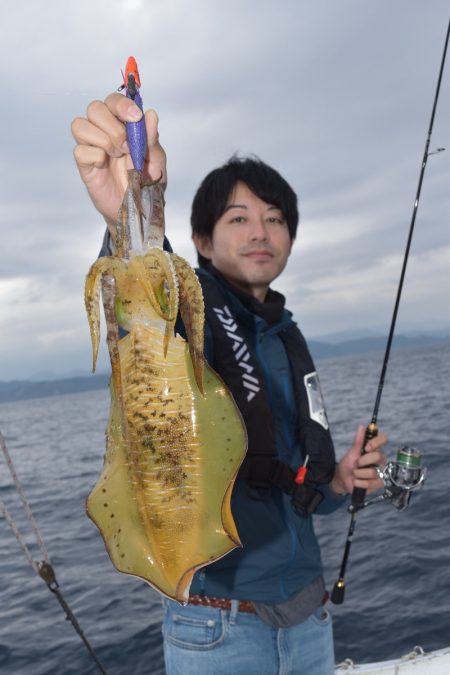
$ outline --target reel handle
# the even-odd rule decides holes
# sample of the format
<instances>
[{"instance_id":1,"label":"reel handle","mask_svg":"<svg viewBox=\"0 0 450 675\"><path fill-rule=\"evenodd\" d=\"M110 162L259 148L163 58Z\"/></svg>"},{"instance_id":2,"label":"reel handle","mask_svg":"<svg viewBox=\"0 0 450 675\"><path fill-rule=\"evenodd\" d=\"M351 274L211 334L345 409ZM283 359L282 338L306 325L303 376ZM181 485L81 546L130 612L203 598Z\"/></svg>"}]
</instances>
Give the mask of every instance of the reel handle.
<instances>
[{"instance_id":1,"label":"reel handle","mask_svg":"<svg viewBox=\"0 0 450 675\"><path fill-rule=\"evenodd\" d=\"M348 510L352 513L356 512L362 509L364 506L366 492L365 488L355 487L352 492L351 503ZM363 454L366 452L365 447L367 442L378 435L378 428L376 422L372 421L366 428L364 442L361 454Z\"/></svg>"}]
</instances>

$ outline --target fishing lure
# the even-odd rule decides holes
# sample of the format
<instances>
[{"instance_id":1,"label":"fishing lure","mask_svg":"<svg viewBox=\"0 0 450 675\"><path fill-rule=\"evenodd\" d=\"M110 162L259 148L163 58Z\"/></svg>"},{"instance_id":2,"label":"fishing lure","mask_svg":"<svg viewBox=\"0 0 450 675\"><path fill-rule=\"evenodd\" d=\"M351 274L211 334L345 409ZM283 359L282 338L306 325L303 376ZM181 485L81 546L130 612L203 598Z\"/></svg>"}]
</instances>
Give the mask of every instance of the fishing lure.
<instances>
[{"instance_id":1,"label":"fishing lure","mask_svg":"<svg viewBox=\"0 0 450 675\"><path fill-rule=\"evenodd\" d=\"M142 227L141 221L145 214L145 210L142 202L141 189L147 185L153 185L152 181L144 181L143 171L146 153L147 153L147 136L144 112L141 119L136 122L125 122L127 140L133 165L133 169L128 170L128 183L136 208L137 217ZM127 61L124 73L122 70L123 84L119 87L119 91L125 90L126 97L133 101L140 109L143 113L143 103L140 92L141 83L137 64L134 57L130 56ZM160 182L162 175L154 183Z\"/></svg>"},{"instance_id":2,"label":"fishing lure","mask_svg":"<svg viewBox=\"0 0 450 675\"><path fill-rule=\"evenodd\" d=\"M133 164L135 170L142 174L145 156L147 148L147 136L144 116L137 122L126 122L126 129L127 139ZM125 89L127 97L134 101L134 102L143 112L143 104L139 89L141 85L139 73L135 57L131 56L128 59L123 77L124 82L120 89Z\"/></svg>"},{"instance_id":3,"label":"fishing lure","mask_svg":"<svg viewBox=\"0 0 450 675\"><path fill-rule=\"evenodd\" d=\"M111 405L104 465L99 479L87 500L87 512L100 530L113 563L122 572L143 578L163 595L187 603L192 577L196 570L218 559L241 544L231 510L231 493L238 470L246 451L246 432L239 410L224 384L203 358L204 309L201 287L194 271L184 259L162 249L164 234L164 202L161 181L148 185L139 185L139 208L131 184L127 189L117 220L114 255L97 259L88 273L85 286L85 301L92 341L94 370L98 353L100 332L99 303L101 289L107 328L107 341L111 363ZM185 326L187 341L174 333L178 312ZM140 83L137 67L130 71L127 82ZM130 130L129 139L140 135Z\"/></svg>"}]
</instances>

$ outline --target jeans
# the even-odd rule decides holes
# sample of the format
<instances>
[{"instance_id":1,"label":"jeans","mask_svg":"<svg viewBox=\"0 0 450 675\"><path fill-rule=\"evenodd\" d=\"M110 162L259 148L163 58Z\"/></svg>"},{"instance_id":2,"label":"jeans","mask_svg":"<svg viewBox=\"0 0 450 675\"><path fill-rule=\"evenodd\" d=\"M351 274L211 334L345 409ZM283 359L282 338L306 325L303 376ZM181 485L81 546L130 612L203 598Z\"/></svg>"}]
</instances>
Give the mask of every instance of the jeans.
<instances>
[{"instance_id":1,"label":"jeans","mask_svg":"<svg viewBox=\"0 0 450 675\"><path fill-rule=\"evenodd\" d=\"M188 605L184 607L164 598L165 614L163 626L165 664L168 675L334 675L334 654L331 615L321 606L309 618L300 624L286 628L273 628L265 624L257 615L238 611L237 601L232 601L231 611L227 611L209 607Z\"/></svg>"}]
</instances>

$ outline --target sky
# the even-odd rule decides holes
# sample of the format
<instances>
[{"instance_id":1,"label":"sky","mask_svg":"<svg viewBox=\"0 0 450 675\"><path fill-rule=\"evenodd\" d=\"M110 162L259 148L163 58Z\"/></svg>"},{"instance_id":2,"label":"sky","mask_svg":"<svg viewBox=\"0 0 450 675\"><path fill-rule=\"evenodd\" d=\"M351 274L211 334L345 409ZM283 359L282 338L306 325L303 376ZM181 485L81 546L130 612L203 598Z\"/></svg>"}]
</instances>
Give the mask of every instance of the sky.
<instances>
[{"instance_id":1,"label":"sky","mask_svg":"<svg viewBox=\"0 0 450 675\"><path fill-rule=\"evenodd\" d=\"M288 307L307 338L347 331L388 334L427 135L450 11L448 0L194 0L33 0L17 0L2 7L2 39L0 43L1 113L0 262L0 380L90 372L91 359L89 333L82 299L85 275L98 253L105 226L86 195L74 163L70 123L75 116L84 116L88 103L117 89L128 55L133 54L138 61L145 107L154 107L160 115L160 137L168 157L169 184L166 196L166 231L175 251L195 264L195 253L190 238L189 218L192 196L205 174L235 154L255 154L283 174L299 196L301 221L288 267L272 286L286 295ZM397 325L397 332L443 330L450 334L450 59L448 55L430 148L447 147L447 151L429 156ZM107 368L107 346L102 342L99 370Z\"/></svg>"}]
</instances>

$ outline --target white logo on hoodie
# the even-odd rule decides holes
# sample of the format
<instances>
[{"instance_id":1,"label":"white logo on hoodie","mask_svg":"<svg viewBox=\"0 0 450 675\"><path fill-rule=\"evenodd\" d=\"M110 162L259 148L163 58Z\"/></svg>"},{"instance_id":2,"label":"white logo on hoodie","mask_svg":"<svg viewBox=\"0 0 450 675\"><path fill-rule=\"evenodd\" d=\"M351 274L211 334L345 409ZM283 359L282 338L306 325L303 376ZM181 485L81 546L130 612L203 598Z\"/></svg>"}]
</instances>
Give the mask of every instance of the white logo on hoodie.
<instances>
[{"instance_id":1,"label":"white logo on hoodie","mask_svg":"<svg viewBox=\"0 0 450 675\"><path fill-rule=\"evenodd\" d=\"M257 378L252 374L254 370L253 366L247 363L250 358L250 353L244 339L236 333L238 327L228 307L225 305L223 309L212 307L224 327L226 334L232 341L232 347L236 361L243 370L242 378L242 382L247 391L247 401L251 401L255 395L260 391L260 384Z\"/></svg>"}]
</instances>

